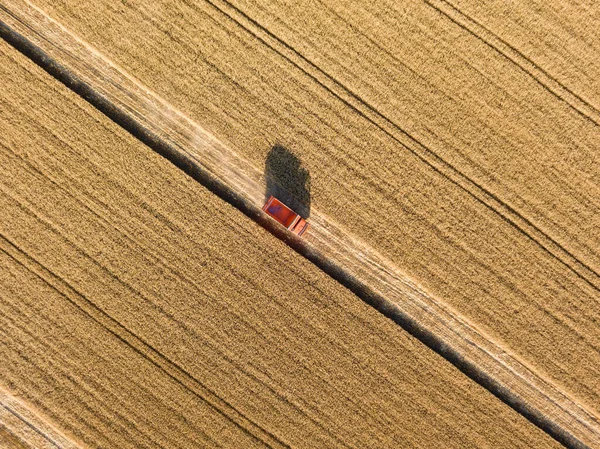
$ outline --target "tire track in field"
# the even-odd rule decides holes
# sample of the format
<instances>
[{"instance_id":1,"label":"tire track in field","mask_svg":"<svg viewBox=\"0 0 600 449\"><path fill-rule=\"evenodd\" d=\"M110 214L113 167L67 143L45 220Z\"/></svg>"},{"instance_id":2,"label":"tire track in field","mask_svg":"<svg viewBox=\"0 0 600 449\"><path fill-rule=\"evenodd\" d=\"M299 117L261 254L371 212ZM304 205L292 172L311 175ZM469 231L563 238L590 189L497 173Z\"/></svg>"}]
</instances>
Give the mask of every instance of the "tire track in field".
<instances>
[{"instance_id":1,"label":"tire track in field","mask_svg":"<svg viewBox=\"0 0 600 449\"><path fill-rule=\"evenodd\" d=\"M94 413L92 403L99 400L98 393L101 389L88 379L82 379L77 366L66 362L66 360L55 352L55 357L45 366L56 371L63 382L61 388L72 394L76 391L79 393L79 412L83 415L94 416L96 422L90 426L97 432L101 433L110 428L114 428L124 435L130 441L134 440L139 434L145 437L154 445L158 445L157 432L150 434L147 428L142 431L142 424L132 422L132 415L127 408L119 408L119 411L110 416L104 413ZM3 331L7 333L21 350L20 358L16 359L15 364L24 363L34 367L39 373L43 368L37 362L54 349L52 344L48 344L48 340L44 341L37 340L38 345L32 345L31 342L36 340L35 334L22 325L15 316L14 312L9 305L6 310L0 310L0 317ZM35 381L27 379L30 383L24 386L28 390L36 386ZM50 417L58 422L61 422L57 415L50 413ZM150 448L150 445L142 444L143 448ZM31 401L40 401L35 396ZM89 388L90 384L94 386L94 391ZM46 324L56 324L50 320ZM42 407L42 412L49 412ZM10 373L7 377L11 381Z\"/></svg>"},{"instance_id":2,"label":"tire track in field","mask_svg":"<svg viewBox=\"0 0 600 449\"><path fill-rule=\"evenodd\" d=\"M14 46L115 121L219 196L271 231L315 264L444 357L465 373L558 440L570 447L586 447L600 443L600 424L595 416L520 362L435 298L430 297L388 261L318 211L311 212L313 227L307 240L302 241L284 232L260 211L265 185L262 173L166 102L158 97L35 7L15 0L10 8L0 7L0 34ZM347 105L363 114L349 99ZM307 72L317 82L322 83Z\"/></svg>"},{"instance_id":3,"label":"tire track in field","mask_svg":"<svg viewBox=\"0 0 600 449\"><path fill-rule=\"evenodd\" d=\"M47 422L43 421L39 415L30 406L0 387L0 442L10 443L11 440L16 443L23 441L30 443L35 443L39 449L53 448L62 449L78 449L84 447L70 440ZM2 432L8 433L7 439L3 439ZM22 448L29 447L28 445L23 444ZM12 447L9 443L8 447ZM15 445L15 449L19 447Z\"/></svg>"},{"instance_id":4,"label":"tire track in field","mask_svg":"<svg viewBox=\"0 0 600 449\"><path fill-rule=\"evenodd\" d=\"M591 104L555 78L531 59L526 56L516 48L461 11L448 0L424 0L427 4L461 28L510 61L533 79L542 87L561 101L567 104L580 115L600 127L600 112Z\"/></svg>"},{"instance_id":5,"label":"tire track in field","mask_svg":"<svg viewBox=\"0 0 600 449\"><path fill-rule=\"evenodd\" d=\"M469 194L478 202L498 214L502 220L514 227L523 235L534 242L577 276L600 292L600 275L591 267L579 259L560 243L511 206L503 201L498 196L464 174L454 166L443 159L357 94L320 68L282 39L272 33L227 0L205 0L211 6L293 65L303 73L359 115L377 127L388 136L405 147L420 160L440 175Z\"/></svg>"}]
</instances>

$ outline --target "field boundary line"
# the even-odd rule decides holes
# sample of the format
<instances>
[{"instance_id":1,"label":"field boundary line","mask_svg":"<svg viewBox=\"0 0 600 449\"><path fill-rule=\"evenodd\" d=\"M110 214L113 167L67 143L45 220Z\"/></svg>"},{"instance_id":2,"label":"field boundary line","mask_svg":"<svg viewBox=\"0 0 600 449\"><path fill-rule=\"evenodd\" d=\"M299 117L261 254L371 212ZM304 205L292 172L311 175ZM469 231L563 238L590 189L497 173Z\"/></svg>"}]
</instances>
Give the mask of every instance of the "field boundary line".
<instances>
[{"instance_id":1,"label":"field boundary line","mask_svg":"<svg viewBox=\"0 0 600 449\"><path fill-rule=\"evenodd\" d=\"M433 151L342 83L327 73L291 46L226 0L204 0L219 12L285 59L343 103L404 147L438 174L469 194L479 203L499 215L501 219L531 240L593 288L600 291L600 274L573 254L560 243L511 206L502 200L498 196L464 174Z\"/></svg>"},{"instance_id":2,"label":"field boundary line","mask_svg":"<svg viewBox=\"0 0 600 449\"><path fill-rule=\"evenodd\" d=\"M181 112L159 97L30 3L23 0L6 0L0 8L0 35L11 44L106 115L217 195L269 230L328 274L449 361L467 375L563 444L572 448L600 446L600 424L597 417L482 333L478 329L439 300L428 295L388 260L366 245L317 210L311 211L312 228L307 240L300 240L282 230L260 211L264 198L265 184L261 171L227 147Z\"/></svg>"}]
</instances>

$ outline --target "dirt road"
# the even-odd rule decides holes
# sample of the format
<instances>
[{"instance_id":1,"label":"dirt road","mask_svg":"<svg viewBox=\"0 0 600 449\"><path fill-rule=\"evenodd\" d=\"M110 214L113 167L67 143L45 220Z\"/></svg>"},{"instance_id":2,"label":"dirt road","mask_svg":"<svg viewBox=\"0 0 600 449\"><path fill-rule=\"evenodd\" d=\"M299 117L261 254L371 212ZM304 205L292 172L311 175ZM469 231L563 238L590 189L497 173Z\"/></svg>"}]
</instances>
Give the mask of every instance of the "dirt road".
<instances>
[{"instance_id":1,"label":"dirt road","mask_svg":"<svg viewBox=\"0 0 600 449\"><path fill-rule=\"evenodd\" d=\"M27 449L32 448L47 449L78 449L78 446L67 438L57 429L50 425L37 411L32 409L26 404L18 398L13 396L4 390L0 388L0 447L7 449Z\"/></svg>"}]
</instances>

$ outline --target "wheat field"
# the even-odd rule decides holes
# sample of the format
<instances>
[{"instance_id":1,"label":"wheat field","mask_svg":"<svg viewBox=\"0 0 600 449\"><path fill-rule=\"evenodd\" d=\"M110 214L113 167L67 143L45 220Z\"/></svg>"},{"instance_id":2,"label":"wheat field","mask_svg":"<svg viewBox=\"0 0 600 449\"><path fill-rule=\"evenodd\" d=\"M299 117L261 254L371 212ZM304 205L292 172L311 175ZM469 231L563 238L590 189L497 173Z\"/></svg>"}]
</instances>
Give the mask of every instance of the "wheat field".
<instances>
[{"instance_id":1,"label":"wheat field","mask_svg":"<svg viewBox=\"0 0 600 449\"><path fill-rule=\"evenodd\" d=\"M90 103L56 79L9 43L2 41L0 75L1 192L1 341L0 388L50 428L48 440L67 447L456 447L598 447L600 405L600 124L597 57L600 11L594 3L518 1L513 3L432 0L403 2L257 2L245 0L99 2L5 0L0 19L32 9L46 15L156 98L208 133L260 174L278 147L294 155L310 190L290 194L315 221L315 233L305 238L310 247L325 239L319 227L336 226L338 255L323 242L322 267L289 246L160 155ZM510 385L494 390L495 364L466 369L441 349L447 334L435 348L404 324L398 325L330 276L325 261L342 259L345 241L349 252L373 253L453 317L495 347L498 367L508 359L524 370L513 375L531 384L542 399L518 392L525 405L511 404ZM9 406L0 418L0 442L11 447L44 446L11 425ZM234 160L220 160L223 179L234 179ZM69 68L70 49L58 48L52 57ZM378 294L392 296L392 286L380 286ZM159 129L163 126L157 117L143 117ZM263 194L258 187L249 193L259 202Z\"/></svg>"}]
</instances>

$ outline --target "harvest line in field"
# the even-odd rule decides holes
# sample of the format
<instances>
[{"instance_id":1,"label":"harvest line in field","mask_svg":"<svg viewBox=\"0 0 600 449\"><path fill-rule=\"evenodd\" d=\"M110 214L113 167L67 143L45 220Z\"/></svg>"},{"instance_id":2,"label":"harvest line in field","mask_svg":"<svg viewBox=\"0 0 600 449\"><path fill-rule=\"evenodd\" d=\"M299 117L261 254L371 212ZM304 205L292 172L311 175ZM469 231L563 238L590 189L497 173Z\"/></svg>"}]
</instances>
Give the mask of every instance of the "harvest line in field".
<instances>
[{"instance_id":1,"label":"harvest line in field","mask_svg":"<svg viewBox=\"0 0 600 449\"><path fill-rule=\"evenodd\" d=\"M442 303L422 290L388 260L363 243L318 210L311 210L311 232L304 243L274 226L260 211L264 198L266 182L261 171L220 142L213 136L139 83L96 51L31 4L16 0L0 6L0 32L5 39L110 117L210 189L285 240L300 253L450 361L460 369L560 441L573 448L600 445L600 425L593 415L536 374Z\"/></svg>"}]
</instances>

